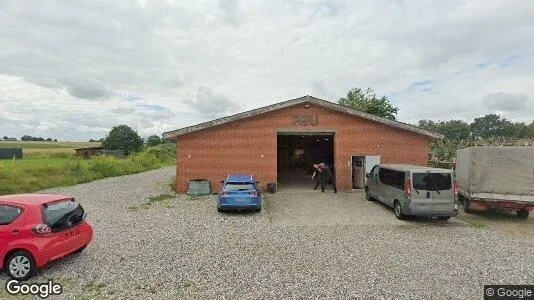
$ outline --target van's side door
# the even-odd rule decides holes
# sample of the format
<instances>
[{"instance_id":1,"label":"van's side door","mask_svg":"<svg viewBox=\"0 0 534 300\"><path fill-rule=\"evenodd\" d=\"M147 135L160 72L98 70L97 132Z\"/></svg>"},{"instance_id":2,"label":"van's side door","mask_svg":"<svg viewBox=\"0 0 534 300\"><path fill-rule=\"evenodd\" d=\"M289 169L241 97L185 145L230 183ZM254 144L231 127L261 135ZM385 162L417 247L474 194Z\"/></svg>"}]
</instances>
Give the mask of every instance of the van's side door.
<instances>
[{"instance_id":1,"label":"van's side door","mask_svg":"<svg viewBox=\"0 0 534 300\"><path fill-rule=\"evenodd\" d=\"M368 180L368 184L371 195L376 199L380 201L382 201L381 183L380 182L379 176L380 166L376 165L377 166L374 166L370 173L370 177Z\"/></svg>"}]
</instances>

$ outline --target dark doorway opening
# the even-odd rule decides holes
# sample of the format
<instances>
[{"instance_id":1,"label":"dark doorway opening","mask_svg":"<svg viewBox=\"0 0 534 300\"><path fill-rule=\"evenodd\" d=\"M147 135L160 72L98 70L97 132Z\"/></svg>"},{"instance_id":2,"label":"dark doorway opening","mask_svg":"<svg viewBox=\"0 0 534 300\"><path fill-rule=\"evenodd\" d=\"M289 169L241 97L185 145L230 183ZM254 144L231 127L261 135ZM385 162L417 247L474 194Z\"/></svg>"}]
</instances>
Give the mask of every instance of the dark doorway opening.
<instances>
[{"instance_id":1,"label":"dark doorway opening","mask_svg":"<svg viewBox=\"0 0 534 300\"><path fill-rule=\"evenodd\" d=\"M355 189L363 189L365 185L365 157L363 156L352 156L352 188Z\"/></svg>"},{"instance_id":2,"label":"dark doorway opening","mask_svg":"<svg viewBox=\"0 0 534 300\"><path fill-rule=\"evenodd\" d=\"M313 181L311 177L313 173L313 164L323 162L329 165L335 171L334 160L334 134L330 132L328 133L303 133L279 133L277 139L278 175L279 189L296 188L312 189L314 185Z\"/></svg>"}]
</instances>

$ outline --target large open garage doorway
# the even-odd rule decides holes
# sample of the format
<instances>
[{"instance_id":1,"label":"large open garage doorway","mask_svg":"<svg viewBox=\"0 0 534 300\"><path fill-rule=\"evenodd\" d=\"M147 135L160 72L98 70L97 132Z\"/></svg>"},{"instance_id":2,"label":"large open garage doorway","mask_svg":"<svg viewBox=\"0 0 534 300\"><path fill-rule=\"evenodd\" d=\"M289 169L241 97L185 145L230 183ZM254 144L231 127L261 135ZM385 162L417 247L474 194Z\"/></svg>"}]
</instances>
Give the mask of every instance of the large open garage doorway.
<instances>
[{"instance_id":1,"label":"large open garage doorway","mask_svg":"<svg viewBox=\"0 0 534 300\"><path fill-rule=\"evenodd\" d=\"M298 132L290 133L284 132L278 133L277 140L278 176L278 189L313 189L314 184L311 178L313 173L313 164L323 162L327 164L335 171L334 160L334 132Z\"/></svg>"}]
</instances>

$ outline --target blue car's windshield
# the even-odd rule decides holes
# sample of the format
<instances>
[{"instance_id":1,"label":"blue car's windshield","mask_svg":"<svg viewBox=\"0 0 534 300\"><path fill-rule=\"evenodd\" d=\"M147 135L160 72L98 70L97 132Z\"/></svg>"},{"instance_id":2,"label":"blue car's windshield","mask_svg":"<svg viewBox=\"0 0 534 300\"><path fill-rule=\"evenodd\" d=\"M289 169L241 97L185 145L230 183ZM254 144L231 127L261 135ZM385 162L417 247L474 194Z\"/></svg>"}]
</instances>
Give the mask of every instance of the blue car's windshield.
<instances>
[{"instance_id":1,"label":"blue car's windshield","mask_svg":"<svg viewBox=\"0 0 534 300\"><path fill-rule=\"evenodd\" d=\"M239 191L254 190L255 188L253 184L251 183L240 183L230 182L225 184L224 189L227 191Z\"/></svg>"}]
</instances>

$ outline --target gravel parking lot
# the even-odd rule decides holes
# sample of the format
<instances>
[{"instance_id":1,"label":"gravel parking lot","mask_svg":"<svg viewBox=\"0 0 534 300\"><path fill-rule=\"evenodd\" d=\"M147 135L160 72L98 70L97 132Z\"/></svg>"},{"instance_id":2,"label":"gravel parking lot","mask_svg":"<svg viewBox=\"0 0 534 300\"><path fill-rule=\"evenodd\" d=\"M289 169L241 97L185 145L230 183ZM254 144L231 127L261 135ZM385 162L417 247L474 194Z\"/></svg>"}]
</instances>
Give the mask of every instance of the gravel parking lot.
<instances>
[{"instance_id":1,"label":"gravel parking lot","mask_svg":"<svg viewBox=\"0 0 534 300\"><path fill-rule=\"evenodd\" d=\"M420 219L401 221L395 219L391 210L378 203L365 201L363 193L340 193L313 191L289 191L266 196L262 213L216 213L215 196L192 198L181 195L171 199L150 202L149 197L170 193L169 183L175 169L171 167L134 175L107 179L71 187L47 191L76 196L89 213L88 217L95 227L95 240L84 252L58 261L41 270L31 282L44 282L51 278L63 284L65 291L59 298L70 299L311 299L483 299L483 284L534 284L534 241L519 235L510 235L500 230L461 218L443 222ZM521 226L534 226L531 218ZM9 299L3 289L0 296ZM6 282L7 276L1 275L0 279Z\"/></svg>"}]
</instances>

